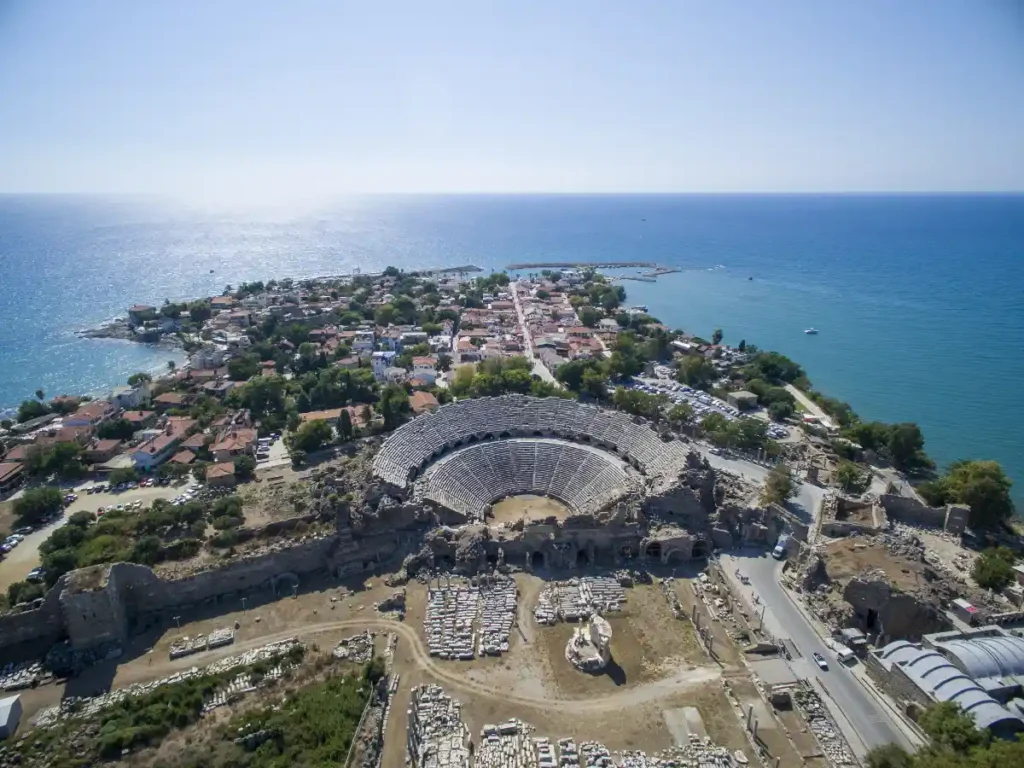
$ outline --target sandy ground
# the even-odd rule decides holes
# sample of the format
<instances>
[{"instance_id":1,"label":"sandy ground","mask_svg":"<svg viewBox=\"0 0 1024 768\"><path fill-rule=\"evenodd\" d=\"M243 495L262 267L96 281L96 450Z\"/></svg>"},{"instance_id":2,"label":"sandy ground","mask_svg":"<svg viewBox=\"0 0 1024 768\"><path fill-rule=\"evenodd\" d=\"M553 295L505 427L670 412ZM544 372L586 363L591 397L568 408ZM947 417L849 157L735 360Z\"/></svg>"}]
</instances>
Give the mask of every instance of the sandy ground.
<instances>
[{"instance_id":1,"label":"sandy ground","mask_svg":"<svg viewBox=\"0 0 1024 768\"><path fill-rule=\"evenodd\" d=\"M178 485L159 486L132 490L117 494L107 493L89 495L82 489L94 483L87 483L73 490L80 497L65 509L62 517L29 535L0 562L0 590L6 592L7 587L12 583L23 580L29 572L40 564L39 545L47 539L53 531L65 524L69 516L79 511L96 512L99 508L141 500L144 506L159 498L172 499L194 485L190 477L189 482Z\"/></svg>"},{"instance_id":2,"label":"sandy ground","mask_svg":"<svg viewBox=\"0 0 1024 768\"><path fill-rule=\"evenodd\" d=\"M924 572L926 568L924 563L895 555L882 544L862 542L859 537L834 540L826 545L827 559L827 570L830 578L845 583L866 568L876 568L884 571L889 581L901 589L908 591L914 591L926 583Z\"/></svg>"},{"instance_id":3,"label":"sandy ground","mask_svg":"<svg viewBox=\"0 0 1024 768\"><path fill-rule=\"evenodd\" d=\"M436 682L461 701L468 726L476 737L483 725L518 717L535 726L538 735L598 740L613 750L640 749L651 752L671 746L679 736L680 724L695 716L699 727L717 743L755 758L742 730L740 705L749 701L765 707L724 627L713 624L719 660L710 660L699 647L690 621L674 619L659 585L641 585L628 590L625 610L609 617L613 628L612 665L601 675L586 675L573 670L564 658L564 646L575 625L537 626L532 612L544 581L533 575L515 575L520 595L517 626L513 627L509 654L467 662L449 662L428 656L423 626L427 587L415 581L407 585L407 613L404 623L377 613L374 604L393 591L379 579L344 585L328 580L295 597L255 596L210 607L217 614L168 617L165 625L136 638L121 659L96 666L67 684L41 686L24 697L26 723L39 708L55 703L64 695L82 695L158 678L294 635L311 645L312 657L330 650L340 639L365 629L399 634L394 670L401 678L385 741L384 766L402 766L405 756L406 711L413 685ZM230 646L171 661L167 649L176 638L236 625L236 642ZM785 736L785 730L766 714L761 739L771 754L780 756L784 765L819 765L801 758ZM687 612L697 603L688 579L677 579L672 585ZM216 719L174 735L185 744L230 715L227 708ZM739 702L726 696L727 685ZM253 706L253 696L240 706ZM811 758L811 745L802 752Z\"/></svg>"},{"instance_id":4,"label":"sandy ground","mask_svg":"<svg viewBox=\"0 0 1024 768\"><path fill-rule=\"evenodd\" d=\"M521 519L529 521L541 520L552 516L562 521L569 516L571 510L559 501L547 497L528 494L524 494L503 499L492 506L492 522L496 524L505 523L511 523Z\"/></svg>"}]
</instances>

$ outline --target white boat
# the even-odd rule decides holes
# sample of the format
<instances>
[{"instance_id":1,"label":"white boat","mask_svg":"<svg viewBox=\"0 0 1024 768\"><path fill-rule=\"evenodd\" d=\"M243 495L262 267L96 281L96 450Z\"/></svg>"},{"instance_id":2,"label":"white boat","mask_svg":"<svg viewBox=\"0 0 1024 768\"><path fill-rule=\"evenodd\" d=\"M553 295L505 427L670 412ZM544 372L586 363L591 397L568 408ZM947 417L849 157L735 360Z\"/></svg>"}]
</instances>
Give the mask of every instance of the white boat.
<instances>
[{"instance_id":1,"label":"white boat","mask_svg":"<svg viewBox=\"0 0 1024 768\"><path fill-rule=\"evenodd\" d=\"M819 333L817 329L813 328L809 328L805 329L804 333L810 335L816 335Z\"/></svg>"}]
</instances>

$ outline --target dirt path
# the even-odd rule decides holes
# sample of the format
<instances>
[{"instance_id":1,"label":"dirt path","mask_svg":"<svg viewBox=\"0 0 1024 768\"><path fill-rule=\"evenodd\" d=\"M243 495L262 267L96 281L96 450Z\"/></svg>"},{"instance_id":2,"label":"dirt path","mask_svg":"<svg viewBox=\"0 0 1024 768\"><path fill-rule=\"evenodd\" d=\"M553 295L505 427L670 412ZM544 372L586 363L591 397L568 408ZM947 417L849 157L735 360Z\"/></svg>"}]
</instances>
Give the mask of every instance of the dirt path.
<instances>
[{"instance_id":1,"label":"dirt path","mask_svg":"<svg viewBox=\"0 0 1024 768\"><path fill-rule=\"evenodd\" d=\"M582 698L536 697L518 695L473 681L447 668L430 656L416 631L409 626L385 619L367 618L331 622L307 626L298 631L286 630L266 635L197 656L190 656L161 665L160 676L203 664L292 637L309 640L317 636L349 629L357 630L370 629L394 632L407 642L415 666L454 691L461 691L493 700L541 710L571 705L574 711L594 712L622 709L657 700L685 689L699 689L722 677L722 669L705 667L676 669L670 676L630 689L603 696ZM153 679L155 668L147 668L144 679ZM119 687L141 680L123 679L118 681Z\"/></svg>"}]
</instances>

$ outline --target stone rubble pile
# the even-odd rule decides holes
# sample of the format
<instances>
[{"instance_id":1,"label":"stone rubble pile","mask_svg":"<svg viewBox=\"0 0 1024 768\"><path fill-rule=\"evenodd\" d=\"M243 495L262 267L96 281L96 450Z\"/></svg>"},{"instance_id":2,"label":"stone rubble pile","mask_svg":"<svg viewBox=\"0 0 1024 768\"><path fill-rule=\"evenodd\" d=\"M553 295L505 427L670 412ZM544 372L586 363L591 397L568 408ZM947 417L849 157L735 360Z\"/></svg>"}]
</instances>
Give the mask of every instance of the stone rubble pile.
<instances>
[{"instance_id":1,"label":"stone rubble pile","mask_svg":"<svg viewBox=\"0 0 1024 768\"><path fill-rule=\"evenodd\" d=\"M29 688L46 681L51 675L39 661L16 663L8 662L0 672L0 689L7 691L14 691Z\"/></svg>"},{"instance_id":2,"label":"stone rubble pile","mask_svg":"<svg viewBox=\"0 0 1024 768\"><path fill-rule=\"evenodd\" d=\"M304 645L293 637L214 662L204 668L195 667L155 681L134 684L125 688L113 690L94 697L67 697L58 705L41 710L33 722L37 727L51 727L64 718L74 716L89 717L128 698L147 694L162 686L180 683L205 674L219 674L241 666L248 666L288 652L295 647Z\"/></svg>"},{"instance_id":3,"label":"stone rubble pile","mask_svg":"<svg viewBox=\"0 0 1024 768\"><path fill-rule=\"evenodd\" d=\"M430 654L445 659L472 660L475 656L475 638L474 627L479 610L480 597L478 588L464 585L436 587L429 591L425 621L425 630Z\"/></svg>"},{"instance_id":4,"label":"stone rubble pile","mask_svg":"<svg viewBox=\"0 0 1024 768\"><path fill-rule=\"evenodd\" d=\"M520 721L514 719L500 725L486 725L482 728L480 742L475 754L475 768L537 768L538 764L536 751L533 742L529 737L530 727Z\"/></svg>"},{"instance_id":5,"label":"stone rubble pile","mask_svg":"<svg viewBox=\"0 0 1024 768\"><path fill-rule=\"evenodd\" d=\"M479 654L484 655L498 655L509 651L510 633L516 619L518 591L513 579L497 579L490 585L484 585L481 589L482 604L481 608Z\"/></svg>"},{"instance_id":6,"label":"stone rubble pile","mask_svg":"<svg viewBox=\"0 0 1024 768\"><path fill-rule=\"evenodd\" d=\"M516 618L518 593L513 579L497 578L478 584L453 583L449 578L444 585L429 588L425 625L428 648L431 654L444 659L471 660L478 655L499 655L509 650L510 632Z\"/></svg>"},{"instance_id":7,"label":"stone rubble pile","mask_svg":"<svg viewBox=\"0 0 1024 768\"><path fill-rule=\"evenodd\" d=\"M798 709L805 720L826 757L831 764L837 766L859 766L858 762L841 731L815 690L805 683L798 689L793 697Z\"/></svg>"},{"instance_id":8,"label":"stone rubble pile","mask_svg":"<svg viewBox=\"0 0 1024 768\"><path fill-rule=\"evenodd\" d=\"M205 714L218 708L233 703L246 694L254 691L258 688L282 677L289 665L282 663L278 663L259 677L249 673L242 673L229 682L227 686L214 692L204 701L203 712Z\"/></svg>"},{"instance_id":9,"label":"stone rubble pile","mask_svg":"<svg viewBox=\"0 0 1024 768\"><path fill-rule=\"evenodd\" d=\"M626 599L625 589L618 578L611 576L587 576L548 584L541 593L534 613L537 621L543 624L553 624L557 620L573 622L588 618L595 613L604 614L623 610Z\"/></svg>"},{"instance_id":10,"label":"stone rubble pile","mask_svg":"<svg viewBox=\"0 0 1024 768\"><path fill-rule=\"evenodd\" d=\"M223 628L214 631L207 635L199 635L193 638L183 637L172 642L169 652L169 656L172 660L207 650L225 646L233 643L235 639L234 629L228 628Z\"/></svg>"},{"instance_id":11,"label":"stone rubble pile","mask_svg":"<svg viewBox=\"0 0 1024 768\"><path fill-rule=\"evenodd\" d=\"M470 768L470 732L462 719L460 703L446 694L439 685L422 685L413 689L411 704L408 711L407 760L414 768Z\"/></svg>"},{"instance_id":12,"label":"stone rubble pile","mask_svg":"<svg viewBox=\"0 0 1024 768\"><path fill-rule=\"evenodd\" d=\"M381 614L396 613L403 617L406 609L406 591L404 586L376 604L376 610Z\"/></svg>"},{"instance_id":13,"label":"stone rubble pile","mask_svg":"<svg viewBox=\"0 0 1024 768\"><path fill-rule=\"evenodd\" d=\"M360 664L369 662L373 656L374 636L368 631L366 631L341 640L332 652L333 657L340 660L345 660Z\"/></svg>"},{"instance_id":14,"label":"stone rubble pile","mask_svg":"<svg viewBox=\"0 0 1024 768\"><path fill-rule=\"evenodd\" d=\"M716 745L707 737L689 736L689 742L651 755L638 751L628 751L616 756L604 745L594 741L577 742L571 738L530 737L536 728L516 718L500 724L483 725L478 743L472 744L469 730L462 719L460 703L446 694L438 685L425 685L413 689L409 718L407 764L415 768L500 768L741 768L749 763L742 750L730 753L728 749Z\"/></svg>"}]
</instances>

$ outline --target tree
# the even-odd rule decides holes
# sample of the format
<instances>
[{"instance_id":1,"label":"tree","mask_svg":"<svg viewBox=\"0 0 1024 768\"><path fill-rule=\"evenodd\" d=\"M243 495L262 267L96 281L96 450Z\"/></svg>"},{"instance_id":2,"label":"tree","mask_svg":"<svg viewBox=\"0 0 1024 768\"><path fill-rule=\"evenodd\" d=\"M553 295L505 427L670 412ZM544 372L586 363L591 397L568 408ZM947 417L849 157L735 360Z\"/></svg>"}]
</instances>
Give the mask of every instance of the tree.
<instances>
[{"instance_id":1,"label":"tree","mask_svg":"<svg viewBox=\"0 0 1024 768\"><path fill-rule=\"evenodd\" d=\"M924 443L924 437L918 425L913 423L900 423L891 427L886 443L888 451L894 466L898 469L905 471L925 467L930 463L923 451Z\"/></svg>"},{"instance_id":2,"label":"tree","mask_svg":"<svg viewBox=\"0 0 1024 768\"><path fill-rule=\"evenodd\" d=\"M397 428L404 420L405 416L411 412L408 395L404 388L396 384L390 384L383 389L378 404L378 410L384 421L385 429L389 430Z\"/></svg>"},{"instance_id":3,"label":"tree","mask_svg":"<svg viewBox=\"0 0 1024 768\"><path fill-rule=\"evenodd\" d=\"M246 381L250 379L258 373L260 369L260 362L258 357L254 354L249 353L232 358L228 363L228 370L229 378L234 381Z\"/></svg>"},{"instance_id":4,"label":"tree","mask_svg":"<svg viewBox=\"0 0 1024 768\"><path fill-rule=\"evenodd\" d=\"M48 407L43 403L36 400L25 400L20 405L17 412L17 419L18 423L23 423L36 418L47 415L50 411Z\"/></svg>"},{"instance_id":5,"label":"tree","mask_svg":"<svg viewBox=\"0 0 1024 768\"><path fill-rule=\"evenodd\" d=\"M913 760L910 754L897 745L892 743L874 748L866 756L866 768L912 768Z\"/></svg>"},{"instance_id":6,"label":"tree","mask_svg":"<svg viewBox=\"0 0 1024 768\"><path fill-rule=\"evenodd\" d=\"M713 381L717 374L712 363L702 356L694 355L683 357L677 369L677 380L684 384L696 388L705 388Z\"/></svg>"},{"instance_id":7,"label":"tree","mask_svg":"<svg viewBox=\"0 0 1024 768\"><path fill-rule=\"evenodd\" d=\"M340 438L344 441L351 440L353 433L353 427L350 414L347 409L342 409L336 424L336 429Z\"/></svg>"},{"instance_id":8,"label":"tree","mask_svg":"<svg viewBox=\"0 0 1024 768\"><path fill-rule=\"evenodd\" d=\"M932 705L920 716L918 723L932 741L933 745L962 754L967 753L970 749L986 745L989 739L989 732L978 729L972 717L964 712L956 702L943 701Z\"/></svg>"},{"instance_id":9,"label":"tree","mask_svg":"<svg viewBox=\"0 0 1024 768\"><path fill-rule=\"evenodd\" d=\"M306 459L307 455L305 451L298 449L292 449L290 455L291 461L293 468L298 469L303 465Z\"/></svg>"},{"instance_id":10,"label":"tree","mask_svg":"<svg viewBox=\"0 0 1024 768\"><path fill-rule=\"evenodd\" d=\"M846 460L841 460L838 465L834 474L834 478L839 487L845 491L849 491L850 489L861 485L863 481L863 475L859 467L853 462Z\"/></svg>"},{"instance_id":11,"label":"tree","mask_svg":"<svg viewBox=\"0 0 1024 768\"><path fill-rule=\"evenodd\" d=\"M793 404L782 400L773 402L768 406L767 410L771 419L778 422L784 421L792 416L795 411Z\"/></svg>"},{"instance_id":12,"label":"tree","mask_svg":"<svg viewBox=\"0 0 1024 768\"><path fill-rule=\"evenodd\" d=\"M257 464L255 459L251 456L247 455L243 455L236 459L234 463L236 477L243 480L249 479L253 477Z\"/></svg>"},{"instance_id":13,"label":"tree","mask_svg":"<svg viewBox=\"0 0 1024 768\"><path fill-rule=\"evenodd\" d=\"M723 332L721 328L716 328L713 333L712 338L712 344L716 345L720 344L723 338Z\"/></svg>"},{"instance_id":14,"label":"tree","mask_svg":"<svg viewBox=\"0 0 1024 768\"><path fill-rule=\"evenodd\" d=\"M929 505L938 506L950 503L966 504L971 508L970 526L980 528L995 527L1013 515L1014 507L1010 493L1012 482L998 463L994 461L963 461L952 463L944 477L922 484L916 488Z\"/></svg>"},{"instance_id":15,"label":"tree","mask_svg":"<svg viewBox=\"0 0 1024 768\"><path fill-rule=\"evenodd\" d=\"M314 420L300 425L291 437L292 447L307 453L317 451L332 440L333 434L331 426L322 420Z\"/></svg>"},{"instance_id":16,"label":"tree","mask_svg":"<svg viewBox=\"0 0 1024 768\"><path fill-rule=\"evenodd\" d=\"M22 603L29 602L45 595L45 587L41 584L35 584L25 581L19 581L9 585L7 594L9 604L13 606Z\"/></svg>"},{"instance_id":17,"label":"tree","mask_svg":"<svg viewBox=\"0 0 1024 768\"><path fill-rule=\"evenodd\" d=\"M747 367L746 372L749 378L761 378L774 383L791 382L806 375L803 369L796 363L784 355L776 352L758 352Z\"/></svg>"},{"instance_id":18,"label":"tree","mask_svg":"<svg viewBox=\"0 0 1024 768\"><path fill-rule=\"evenodd\" d=\"M110 485L118 485L124 483L137 482L139 478L139 474L134 468L118 468L111 471L108 478Z\"/></svg>"},{"instance_id":19,"label":"tree","mask_svg":"<svg viewBox=\"0 0 1024 768\"><path fill-rule=\"evenodd\" d=\"M102 423L97 430L97 436L102 439L128 440L132 438L136 429L133 424L125 419L120 418Z\"/></svg>"},{"instance_id":20,"label":"tree","mask_svg":"<svg viewBox=\"0 0 1024 768\"><path fill-rule=\"evenodd\" d=\"M999 590L1011 583L1014 578L1013 566L1016 558L1013 551L1005 547L988 548L976 558L972 570L972 575L975 581L983 588Z\"/></svg>"},{"instance_id":21,"label":"tree","mask_svg":"<svg viewBox=\"0 0 1024 768\"><path fill-rule=\"evenodd\" d=\"M737 347L737 349L740 353L744 352L746 348L746 342L742 338Z\"/></svg>"},{"instance_id":22,"label":"tree","mask_svg":"<svg viewBox=\"0 0 1024 768\"><path fill-rule=\"evenodd\" d=\"M129 376L127 380L127 384L133 387L143 383L147 383L152 381L152 376L145 372L138 372Z\"/></svg>"},{"instance_id":23,"label":"tree","mask_svg":"<svg viewBox=\"0 0 1024 768\"><path fill-rule=\"evenodd\" d=\"M63 504L63 496L59 489L51 487L42 487L27 489L21 497L14 501L13 511L20 525L34 525L62 510Z\"/></svg>"},{"instance_id":24,"label":"tree","mask_svg":"<svg viewBox=\"0 0 1024 768\"><path fill-rule=\"evenodd\" d=\"M167 369L172 372L177 368L177 363L173 360L168 360L166 366L167 364Z\"/></svg>"},{"instance_id":25,"label":"tree","mask_svg":"<svg viewBox=\"0 0 1024 768\"><path fill-rule=\"evenodd\" d=\"M679 429L691 423L693 416L693 408L687 403L681 403L674 406L668 411L667 418L670 424Z\"/></svg>"},{"instance_id":26,"label":"tree","mask_svg":"<svg viewBox=\"0 0 1024 768\"><path fill-rule=\"evenodd\" d=\"M768 474L762 494L762 502L768 503L784 504L789 499L795 496L798 489L797 482L790 468L786 464L778 463Z\"/></svg>"},{"instance_id":27,"label":"tree","mask_svg":"<svg viewBox=\"0 0 1024 768\"><path fill-rule=\"evenodd\" d=\"M602 313L593 307L591 306L584 306L579 309L578 314L581 323L585 326L591 328L596 327L602 317Z\"/></svg>"},{"instance_id":28,"label":"tree","mask_svg":"<svg viewBox=\"0 0 1024 768\"><path fill-rule=\"evenodd\" d=\"M969 505L971 509L971 525L975 527L992 527L1012 516L1014 507L1010 494L1012 483L1000 465L994 461L962 461L952 464L945 479L951 501Z\"/></svg>"}]
</instances>

